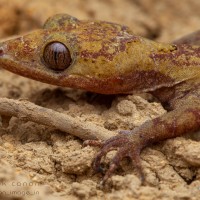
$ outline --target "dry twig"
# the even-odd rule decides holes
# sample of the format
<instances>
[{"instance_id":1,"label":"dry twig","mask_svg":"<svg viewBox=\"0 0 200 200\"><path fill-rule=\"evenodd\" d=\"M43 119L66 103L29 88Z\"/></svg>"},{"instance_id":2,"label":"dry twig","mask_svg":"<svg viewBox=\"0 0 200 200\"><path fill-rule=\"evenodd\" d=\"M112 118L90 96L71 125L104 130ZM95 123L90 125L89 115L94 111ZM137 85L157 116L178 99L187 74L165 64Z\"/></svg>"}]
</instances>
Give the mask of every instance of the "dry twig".
<instances>
[{"instance_id":1,"label":"dry twig","mask_svg":"<svg viewBox=\"0 0 200 200\"><path fill-rule=\"evenodd\" d=\"M82 119L78 120L68 115L49 109L39 106L35 105L35 104L25 100L20 100L22 101L5 98L0 98L0 114L4 116L14 116L26 121L32 121L41 124L49 126L54 127L60 130L71 134L80 138L84 140L90 139L96 139L105 140L116 134L114 133L94 124L93 123L81 120Z\"/></svg>"}]
</instances>

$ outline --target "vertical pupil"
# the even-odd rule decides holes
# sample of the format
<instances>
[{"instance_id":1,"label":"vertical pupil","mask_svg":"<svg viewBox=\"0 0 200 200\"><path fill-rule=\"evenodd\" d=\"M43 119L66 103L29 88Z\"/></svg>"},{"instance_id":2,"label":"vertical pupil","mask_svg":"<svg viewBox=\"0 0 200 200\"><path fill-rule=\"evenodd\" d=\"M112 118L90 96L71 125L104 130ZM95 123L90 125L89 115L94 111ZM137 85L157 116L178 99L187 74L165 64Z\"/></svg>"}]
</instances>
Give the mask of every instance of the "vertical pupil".
<instances>
[{"instance_id":1,"label":"vertical pupil","mask_svg":"<svg viewBox=\"0 0 200 200\"><path fill-rule=\"evenodd\" d=\"M45 48L44 47L43 59L47 67L48 67L54 70L63 70L69 67L72 61L70 53L67 47L63 44L59 42L53 42L48 44L47 44Z\"/></svg>"}]
</instances>

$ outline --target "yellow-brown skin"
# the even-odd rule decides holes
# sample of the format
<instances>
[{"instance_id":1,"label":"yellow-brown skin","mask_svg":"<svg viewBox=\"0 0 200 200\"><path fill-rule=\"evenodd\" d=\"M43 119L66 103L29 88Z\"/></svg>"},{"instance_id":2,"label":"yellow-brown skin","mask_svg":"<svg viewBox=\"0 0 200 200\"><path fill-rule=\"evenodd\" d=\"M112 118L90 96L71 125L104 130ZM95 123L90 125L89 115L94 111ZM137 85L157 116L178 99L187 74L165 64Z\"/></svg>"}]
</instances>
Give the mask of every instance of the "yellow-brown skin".
<instances>
[{"instance_id":1,"label":"yellow-brown skin","mask_svg":"<svg viewBox=\"0 0 200 200\"><path fill-rule=\"evenodd\" d=\"M76 88L98 93L107 94L112 94L136 92L149 92L156 96L163 104L167 106L170 112L160 117L145 123L136 129L132 130L125 134L121 134L101 144L101 149L94 161L93 167L97 171L101 171L100 165L101 159L105 154L114 148L119 149L112 161L103 179L103 184L117 167L122 158L127 157L131 158L142 178L143 179L139 155L142 149L149 144L162 140L178 136L188 132L200 130L200 46L190 45L200 41L199 32L195 33L195 40L186 39L177 41L177 44L166 44L154 42L144 38L135 35L128 27L106 22L98 21L80 21L75 18L65 14L60 14L52 17L46 21L43 29L37 30L27 35L0 43L0 66L10 71L23 76L43 82L60 86ZM52 42L59 42L65 45L70 52L72 60L70 66L66 66L66 69L60 70L51 69L44 61L44 55L45 47ZM91 145L95 142L87 142Z\"/></svg>"}]
</instances>

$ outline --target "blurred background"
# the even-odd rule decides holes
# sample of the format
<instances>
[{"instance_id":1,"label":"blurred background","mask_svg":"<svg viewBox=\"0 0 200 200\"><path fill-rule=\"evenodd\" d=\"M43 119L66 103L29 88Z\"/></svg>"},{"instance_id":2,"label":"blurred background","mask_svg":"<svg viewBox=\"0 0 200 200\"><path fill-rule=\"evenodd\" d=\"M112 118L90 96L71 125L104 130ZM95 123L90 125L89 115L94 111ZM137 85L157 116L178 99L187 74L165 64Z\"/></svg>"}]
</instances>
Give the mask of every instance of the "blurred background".
<instances>
[{"instance_id":1,"label":"blurred background","mask_svg":"<svg viewBox=\"0 0 200 200\"><path fill-rule=\"evenodd\" d=\"M167 42L200 28L200 0L183 0L179 1L169 0L98 0L43 0L45 1L37 0L0 0L0 37L1 39L8 36L20 34L41 27L47 18L57 13L67 13L81 19L97 19L115 22L127 25L137 34L156 40Z\"/></svg>"}]
</instances>

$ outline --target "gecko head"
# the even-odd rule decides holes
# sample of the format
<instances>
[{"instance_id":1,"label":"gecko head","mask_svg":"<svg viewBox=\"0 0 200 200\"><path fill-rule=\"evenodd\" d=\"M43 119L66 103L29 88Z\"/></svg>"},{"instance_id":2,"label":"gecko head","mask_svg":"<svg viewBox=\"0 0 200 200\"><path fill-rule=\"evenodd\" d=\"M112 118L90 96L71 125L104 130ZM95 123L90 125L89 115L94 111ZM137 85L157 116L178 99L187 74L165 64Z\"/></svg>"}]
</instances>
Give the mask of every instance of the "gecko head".
<instances>
[{"instance_id":1,"label":"gecko head","mask_svg":"<svg viewBox=\"0 0 200 200\"><path fill-rule=\"evenodd\" d=\"M59 14L48 19L43 28L32 32L26 35L0 43L0 66L10 71L23 76L43 82L56 85L88 90L89 91L100 93L118 93L127 92L133 89L134 83L130 84L132 74L137 70L139 65L143 65L144 60L141 54L148 53L148 45L144 42L142 38L135 36L127 27L112 23L100 21L81 21L71 16L64 14ZM140 48L142 43L145 48Z\"/></svg>"}]
</instances>

